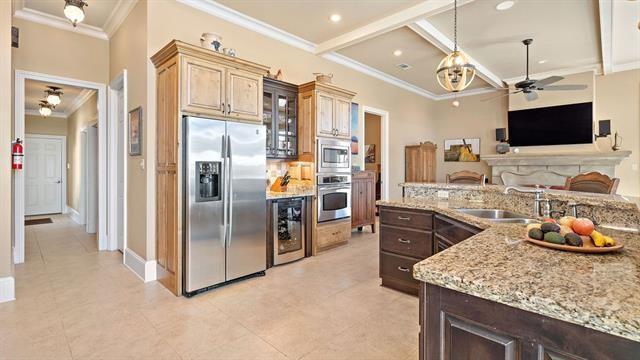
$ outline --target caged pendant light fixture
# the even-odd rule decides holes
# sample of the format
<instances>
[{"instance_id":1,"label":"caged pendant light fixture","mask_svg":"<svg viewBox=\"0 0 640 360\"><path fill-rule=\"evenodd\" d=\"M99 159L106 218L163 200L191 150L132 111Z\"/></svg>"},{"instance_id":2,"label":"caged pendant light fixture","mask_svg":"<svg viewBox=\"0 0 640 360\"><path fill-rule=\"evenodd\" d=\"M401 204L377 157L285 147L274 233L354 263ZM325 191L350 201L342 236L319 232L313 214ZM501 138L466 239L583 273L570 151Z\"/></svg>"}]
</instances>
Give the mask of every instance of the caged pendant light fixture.
<instances>
[{"instance_id":1,"label":"caged pendant light fixture","mask_svg":"<svg viewBox=\"0 0 640 360\"><path fill-rule=\"evenodd\" d=\"M454 51L452 52L443 59L438 66L436 73L437 80L441 87L450 92L458 92L463 90L469 86L474 79L476 70L474 65L470 64L468 57L462 52L458 50L457 45L457 0L454 0Z\"/></svg>"}]
</instances>

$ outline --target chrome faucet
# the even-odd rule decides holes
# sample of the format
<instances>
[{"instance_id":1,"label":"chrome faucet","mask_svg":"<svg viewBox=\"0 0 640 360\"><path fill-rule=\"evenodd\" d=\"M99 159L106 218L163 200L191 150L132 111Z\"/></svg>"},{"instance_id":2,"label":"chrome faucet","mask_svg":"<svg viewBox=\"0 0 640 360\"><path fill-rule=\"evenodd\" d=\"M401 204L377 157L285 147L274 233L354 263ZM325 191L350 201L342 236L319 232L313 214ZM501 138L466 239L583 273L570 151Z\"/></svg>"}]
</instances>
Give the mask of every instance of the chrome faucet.
<instances>
[{"instance_id":1,"label":"chrome faucet","mask_svg":"<svg viewBox=\"0 0 640 360\"><path fill-rule=\"evenodd\" d=\"M520 188L511 186L507 186L503 193L508 194L511 190L522 193L534 193L534 205L533 210L534 216L541 216L547 218L551 217L551 204L549 199L543 197L545 190L541 188L525 189Z\"/></svg>"}]
</instances>

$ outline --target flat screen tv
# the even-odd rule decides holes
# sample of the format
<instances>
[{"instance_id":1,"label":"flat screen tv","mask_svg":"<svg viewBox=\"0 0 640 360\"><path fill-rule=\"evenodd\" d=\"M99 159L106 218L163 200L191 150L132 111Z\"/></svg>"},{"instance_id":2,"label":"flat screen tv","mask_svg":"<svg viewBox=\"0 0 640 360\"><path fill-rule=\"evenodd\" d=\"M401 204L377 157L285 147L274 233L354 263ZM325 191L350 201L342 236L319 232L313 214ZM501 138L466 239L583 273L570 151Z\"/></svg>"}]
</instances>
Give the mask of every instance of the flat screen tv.
<instances>
[{"instance_id":1,"label":"flat screen tv","mask_svg":"<svg viewBox=\"0 0 640 360\"><path fill-rule=\"evenodd\" d=\"M509 111L508 116L508 130L509 142L511 146L562 145L569 144L588 144L593 142L593 102L575 104Z\"/></svg>"}]
</instances>

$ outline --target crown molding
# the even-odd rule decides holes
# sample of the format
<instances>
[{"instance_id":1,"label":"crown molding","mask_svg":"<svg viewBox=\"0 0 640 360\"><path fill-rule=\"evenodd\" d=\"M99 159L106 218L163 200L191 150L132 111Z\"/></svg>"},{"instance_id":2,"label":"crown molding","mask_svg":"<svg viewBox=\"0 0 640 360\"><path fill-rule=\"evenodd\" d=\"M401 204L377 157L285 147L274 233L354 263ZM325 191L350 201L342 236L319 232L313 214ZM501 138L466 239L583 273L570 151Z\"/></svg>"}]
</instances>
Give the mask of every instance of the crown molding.
<instances>
[{"instance_id":1,"label":"crown molding","mask_svg":"<svg viewBox=\"0 0 640 360\"><path fill-rule=\"evenodd\" d=\"M113 10L105 22L102 29L107 35L110 39L116 32L122 24L132 10L137 4L139 0L119 0L115 6Z\"/></svg>"},{"instance_id":2,"label":"crown molding","mask_svg":"<svg viewBox=\"0 0 640 360\"><path fill-rule=\"evenodd\" d=\"M95 91L96 90L84 89L83 89L73 101L69 106L69 107L65 112L65 117L69 117L71 115L76 111L87 101L94 95Z\"/></svg>"},{"instance_id":3,"label":"crown molding","mask_svg":"<svg viewBox=\"0 0 640 360\"><path fill-rule=\"evenodd\" d=\"M13 16L16 18L37 23L72 32L97 38L103 40L108 40L108 35L101 29L97 27L81 23L74 27L72 25L68 20L42 12L28 8L23 8L15 11Z\"/></svg>"},{"instance_id":4,"label":"crown molding","mask_svg":"<svg viewBox=\"0 0 640 360\"><path fill-rule=\"evenodd\" d=\"M316 48L315 44L271 25L237 11L211 0L175 0L178 2L209 14L245 28L248 29L309 52L314 52Z\"/></svg>"},{"instance_id":5,"label":"crown molding","mask_svg":"<svg viewBox=\"0 0 640 360\"><path fill-rule=\"evenodd\" d=\"M550 71L532 74L529 75L530 78L535 78L540 79L551 76L564 76L586 72L593 72L596 74L602 74L601 68L602 70L601 64L592 64L588 65L568 68L553 70ZM520 76L506 79L502 80L508 85L512 85L519 81L524 80L525 76L524 75Z\"/></svg>"},{"instance_id":6,"label":"crown molding","mask_svg":"<svg viewBox=\"0 0 640 360\"><path fill-rule=\"evenodd\" d=\"M631 70L640 69L640 61L635 61L637 62L632 62L621 64L615 65L617 64L612 65L612 72L619 72Z\"/></svg>"},{"instance_id":7,"label":"crown molding","mask_svg":"<svg viewBox=\"0 0 640 360\"><path fill-rule=\"evenodd\" d=\"M53 111L51 115L47 116L48 118L52 117L59 118L68 118L67 114L63 112ZM25 115L39 116L43 116L39 113L39 110L33 109L25 109Z\"/></svg>"}]
</instances>

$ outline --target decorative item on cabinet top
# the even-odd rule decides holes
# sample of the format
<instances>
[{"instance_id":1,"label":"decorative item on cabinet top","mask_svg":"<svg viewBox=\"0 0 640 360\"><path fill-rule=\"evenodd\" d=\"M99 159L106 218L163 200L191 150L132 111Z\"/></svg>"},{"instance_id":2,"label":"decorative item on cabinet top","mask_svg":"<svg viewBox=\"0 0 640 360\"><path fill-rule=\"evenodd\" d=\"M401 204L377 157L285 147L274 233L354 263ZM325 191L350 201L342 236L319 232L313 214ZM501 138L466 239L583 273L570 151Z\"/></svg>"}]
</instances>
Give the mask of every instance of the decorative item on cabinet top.
<instances>
[{"instance_id":1,"label":"decorative item on cabinet top","mask_svg":"<svg viewBox=\"0 0 640 360\"><path fill-rule=\"evenodd\" d=\"M315 76L316 76L316 81L321 83L330 84L331 84L333 76L333 74L325 74L317 72L312 74Z\"/></svg>"},{"instance_id":2,"label":"decorative item on cabinet top","mask_svg":"<svg viewBox=\"0 0 640 360\"><path fill-rule=\"evenodd\" d=\"M201 47L211 50L215 51L219 51L221 45L222 37L216 33L203 33L200 38Z\"/></svg>"}]
</instances>

